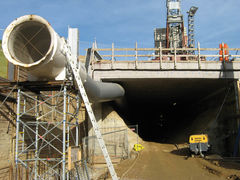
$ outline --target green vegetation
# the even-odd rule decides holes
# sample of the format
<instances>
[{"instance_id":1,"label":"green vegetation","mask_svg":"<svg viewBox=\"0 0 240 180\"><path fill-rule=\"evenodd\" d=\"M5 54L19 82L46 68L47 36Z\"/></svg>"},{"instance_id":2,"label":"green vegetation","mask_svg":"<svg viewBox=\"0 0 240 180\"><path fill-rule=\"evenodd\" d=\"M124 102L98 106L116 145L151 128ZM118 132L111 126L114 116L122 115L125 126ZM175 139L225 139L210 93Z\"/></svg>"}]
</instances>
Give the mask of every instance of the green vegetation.
<instances>
[{"instance_id":1,"label":"green vegetation","mask_svg":"<svg viewBox=\"0 0 240 180\"><path fill-rule=\"evenodd\" d=\"M7 79L8 77L8 62L3 53L2 48L2 42L0 39L0 77L5 78Z\"/></svg>"}]
</instances>

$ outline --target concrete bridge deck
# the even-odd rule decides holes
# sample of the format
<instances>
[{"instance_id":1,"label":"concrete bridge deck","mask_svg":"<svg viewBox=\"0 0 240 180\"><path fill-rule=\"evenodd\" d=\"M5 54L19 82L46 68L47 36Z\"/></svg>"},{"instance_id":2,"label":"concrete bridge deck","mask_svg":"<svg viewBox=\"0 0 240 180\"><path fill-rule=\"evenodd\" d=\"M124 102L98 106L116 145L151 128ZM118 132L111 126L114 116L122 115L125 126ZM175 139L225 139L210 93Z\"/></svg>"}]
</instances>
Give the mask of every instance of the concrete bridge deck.
<instances>
[{"instance_id":1,"label":"concrete bridge deck","mask_svg":"<svg viewBox=\"0 0 240 180\"><path fill-rule=\"evenodd\" d=\"M175 61L177 62L171 61L166 61L160 62L159 60L143 61L115 61L106 60L102 61L94 62L91 66L92 71L92 75L95 79L99 80L110 79L117 79L128 78L132 79L151 78L192 78L215 79L240 79L240 61L223 62L217 61Z\"/></svg>"}]
</instances>

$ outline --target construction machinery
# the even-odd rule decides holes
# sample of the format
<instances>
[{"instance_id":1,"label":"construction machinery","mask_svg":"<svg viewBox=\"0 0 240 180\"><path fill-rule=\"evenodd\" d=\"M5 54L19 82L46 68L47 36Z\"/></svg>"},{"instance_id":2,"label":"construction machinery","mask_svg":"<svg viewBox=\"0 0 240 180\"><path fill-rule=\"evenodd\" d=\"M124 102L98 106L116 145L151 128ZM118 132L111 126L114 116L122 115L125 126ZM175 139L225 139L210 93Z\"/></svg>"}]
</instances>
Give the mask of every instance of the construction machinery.
<instances>
[{"instance_id":1,"label":"construction machinery","mask_svg":"<svg viewBox=\"0 0 240 180\"><path fill-rule=\"evenodd\" d=\"M154 31L154 38L155 48L173 48L171 49L178 48L194 48L195 44L194 37L194 16L198 8L194 6L190 8L191 9L187 12L188 14L188 36L187 33L186 29L184 26L184 20L183 15L181 11L181 0L166 0L167 16L166 24L166 28L156 28ZM176 53L179 54L194 54L194 51L181 51L177 50ZM175 50L170 50L172 51L164 51L163 54L173 54ZM156 50L155 53L158 56L160 51ZM187 58L182 56L181 60L185 60Z\"/></svg>"},{"instance_id":2,"label":"construction machinery","mask_svg":"<svg viewBox=\"0 0 240 180\"><path fill-rule=\"evenodd\" d=\"M195 135L191 135L189 138L189 148L190 152L195 154L196 155L200 154L203 158L204 157L204 153L206 153L210 148L208 136L207 134L197 134Z\"/></svg>"},{"instance_id":3,"label":"construction machinery","mask_svg":"<svg viewBox=\"0 0 240 180\"><path fill-rule=\"evenodd\" d=\"M167 48L172 48L176 46L177 48L185 47L186 45L184 41L184 23L183 16L181 12L181 0L167 0L167 5L166 3L167 9L167 17L166 36L166 42Z\"/></svg>"}]
</instances>

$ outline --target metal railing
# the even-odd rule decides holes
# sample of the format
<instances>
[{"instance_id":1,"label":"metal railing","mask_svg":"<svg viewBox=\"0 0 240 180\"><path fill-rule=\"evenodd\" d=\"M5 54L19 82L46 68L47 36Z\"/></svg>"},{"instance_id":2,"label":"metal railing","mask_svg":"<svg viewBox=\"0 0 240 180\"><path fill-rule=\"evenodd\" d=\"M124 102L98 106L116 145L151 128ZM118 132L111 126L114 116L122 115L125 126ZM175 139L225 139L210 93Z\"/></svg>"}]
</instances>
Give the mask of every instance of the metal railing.
<instances>
[{"instance_id":1,"label":"metal railing","mask_svg":"<svg viewBox=\"0 0 240 180\"><path fill-rule=\"evenodd\" d=\"M236 58L240 58L240 54L238 55L240 48L225 48L222 46L223 48L202 48L200 47L200 43L198 43L197 48L177 48L176 46L173 48L163 48L160 43L160 48L138 48L138 46L136 42L135 48L115 48L114 43L113 43L111 48L107 48L101 49L103 48L92 49L95 55L96 54L100 54L101 58L98 57L97 60L108 59L106 60L111 60L112 62L124 60L123 57L126 59L131 60L140 61L145 59L143 58L149 58L146 60L160 60L158 61L167 60L175 61L182 60L188 61L190 60L201 61L212 60L208 58L216 58L213 60L217 61L221 58L225 59L226 57L230 60L235 60ZM220 51L225 52L230 52L228 53L222 53L222 55L219 53ZM204 55L203 51L206 52Z\"/></svg>"}]
</instances>

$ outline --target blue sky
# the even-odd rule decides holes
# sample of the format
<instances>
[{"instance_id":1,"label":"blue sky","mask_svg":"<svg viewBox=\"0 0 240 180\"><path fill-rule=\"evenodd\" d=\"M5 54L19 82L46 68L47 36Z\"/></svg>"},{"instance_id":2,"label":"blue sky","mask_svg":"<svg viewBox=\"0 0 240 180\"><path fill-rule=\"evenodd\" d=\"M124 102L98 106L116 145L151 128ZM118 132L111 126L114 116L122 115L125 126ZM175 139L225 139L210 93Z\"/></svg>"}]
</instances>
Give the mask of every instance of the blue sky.
<instances>
[{"instance_id":1,"label":"blue sky","mask_svg":"<svg viewBox=\"0 0 240 180\"><path fill-rule=\"evenodd\" d=\"M117 47L134 47L134 43L137 41L140 47L153 47L153 29L159 27L166 27L166 13L165 0L37 0L1 0L0 5L1 9L0 14L0 29L4 29L11 21L20 16L28 14L36 14L41 16L48 20L59 35L66 37L68 26L79 28L80 34L80 53L85 54L84 49L90 46L96 37L99 47L105 48L110 47L113 41ZM230 47L240 48L240 0L182 0L182 11L185 21L185 25L187 28L187 10L193 5L199 7L195 20L195 25L196 41L200 42L202 47L218 47L219 43L223 42L227 43ZM0 31L1 37L4 31Z\"/></svg>"}]
</instances>

